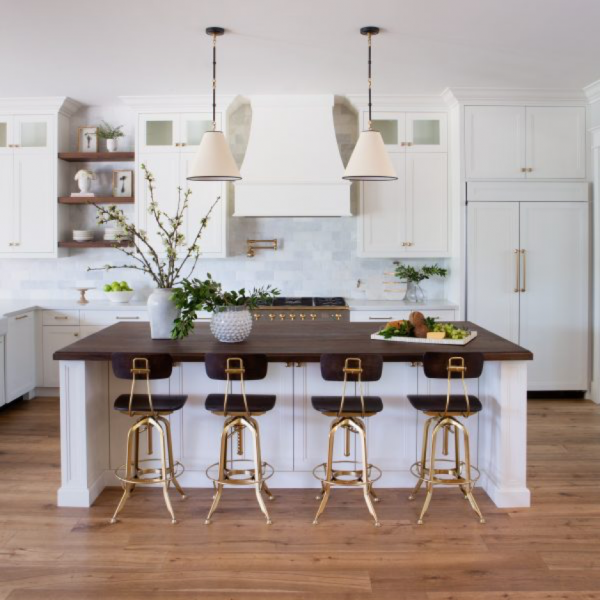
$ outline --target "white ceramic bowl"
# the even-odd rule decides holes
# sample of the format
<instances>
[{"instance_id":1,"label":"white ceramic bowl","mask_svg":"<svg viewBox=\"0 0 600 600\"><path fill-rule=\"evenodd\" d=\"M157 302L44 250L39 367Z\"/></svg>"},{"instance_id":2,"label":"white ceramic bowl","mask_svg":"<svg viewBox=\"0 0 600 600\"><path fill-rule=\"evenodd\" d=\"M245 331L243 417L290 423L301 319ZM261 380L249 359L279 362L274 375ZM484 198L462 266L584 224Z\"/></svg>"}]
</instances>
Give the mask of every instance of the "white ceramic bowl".
<instances>
[{"instance_id":1,"label":"white ceramic bowl","mask_svg":"<svg viewBox=\"0 0 600 600\"><path fill-rule=\"evenodd\" d=\"M135 292L133 291L113 291L109 292L105 292L105 293L109 300L113 303L126 303L130 301L133 296Z\"/></svg>"}]
</instances>

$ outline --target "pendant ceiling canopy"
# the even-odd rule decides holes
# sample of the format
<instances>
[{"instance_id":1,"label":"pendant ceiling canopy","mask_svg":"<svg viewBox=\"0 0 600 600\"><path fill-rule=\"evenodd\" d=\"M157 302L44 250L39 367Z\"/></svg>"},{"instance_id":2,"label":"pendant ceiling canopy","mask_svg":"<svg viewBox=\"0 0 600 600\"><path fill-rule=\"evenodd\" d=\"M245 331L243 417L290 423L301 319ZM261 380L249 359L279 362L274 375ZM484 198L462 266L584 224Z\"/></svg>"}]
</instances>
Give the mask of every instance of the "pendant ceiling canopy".
<instances>
[{"instance_id":1,"label":"pendant ceiling canopy","mask_svg":"<svg viewBox=\"0 0 600 600\"><path fill-rule=\"evenodd\" d=\"M193 181L231 181L240 180L241 176L223 132L216 129L216 38L224 34L225 30L220 27L208 27L205 32L212 37L213 43L212 111L212 131L207 131L203 136L197 152L190 166L187 179Z\"/></svg>"},{"instance_id":2,"label":"pendant ceiling canopy","mask_svg":"<svg viewBox=\"0 0 600 600\"><path fill-rule=\"evenodd\" d=\"M361 132L360 136L347 165L343 178L352 181L381 181L396 180L397 176L386 149L380 132L372 130L372 88L371 65L371 37L379 33L379 27L368 26L361 28L360 33L368 37L368 106L369 112L368 129Z\"/></svg>"}]
</instances>

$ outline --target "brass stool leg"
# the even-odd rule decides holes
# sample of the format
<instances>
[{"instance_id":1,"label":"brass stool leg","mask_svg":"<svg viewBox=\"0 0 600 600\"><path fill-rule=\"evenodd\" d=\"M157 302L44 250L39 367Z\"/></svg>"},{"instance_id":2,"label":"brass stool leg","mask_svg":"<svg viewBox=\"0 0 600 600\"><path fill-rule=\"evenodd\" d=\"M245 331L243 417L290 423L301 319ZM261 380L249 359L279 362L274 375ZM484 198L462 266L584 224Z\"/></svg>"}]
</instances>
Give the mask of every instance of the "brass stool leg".
<instances>
[{"instance_id":1,"label":"brass stool leg","mask_svg":"<svg viewBox=\"0 0 600 600\"><path fill-rule=\"evenodd\" d=\"M471 471L470 452L469 435L465 426L457 422L460 429L462 429L463 435L465 458L465 468L467 475L468 483L466 487L468 491L467 494L467 498L472 508L479 518L481 524L485 524L485 520L477 504L472 492L474 485L471 481Z\"/></svg>"},{"instance_id":2,"label":"brass stool leg","mask_svg":"<svg viewBox=\"0 0 600 600\"><path fill-rule=\"evenodd\" d=\"M140 421L131 427L128 432L127 441L126 468L126 478L131 479L133 475L133 471L132 466L137 463L137 448L134 455L134 441L139 441L139 435L135 435L139 432ZM124 490L122 496L110 522L112 524L116 523L118 514L122 511L128 498L130 497L133 485L129 483L124 483Z\"/></svg>"},{"instance_id":3,"label":"brass stool leg","mask_svg":"<svg viewBox=\"0 0 600 600\"><path fill-rule=\"evenodd\" d=\"M168 473L167 460L167 451L166 436L160 422L153 418L149 418L149 423L158 430L160 439L161 461L161 465L163 492L165 503L172 519L173 524L177 523L168 492L169 490L169 482L167 474ZM152 436L152 431L149 428L148 435Z\"/></svg>"},{"instance_id":4,"label":"brass stool leg","mask_svg":"<svg viewBox=\"0 0 600 600\"><path fill-rule=\"evenodd\" d=\"M373 502L380 502L380 499L373 489L373 482L369 482L369 495L370 495Z\"/></svg>"},{"instance_id":5,"label":"brass stool leg","mask_svg":"<svg viewBox=\"0 0 600 600\"><path fill-rule=\"evenodd\" d=\"M263 485L262 476L262 462L260 444L260 437L258 424L254 418L250 417L248 418L243 418L242 421L247 428L252 432L254 444L254 457L255 469L256 491L256 496L261 510L266 518L267 525L273 524L262 496L261 491Z\"/></svg>"},{"instance_id":6,"label":"brass stool leg","mask_svg":"<svg viewBox=\"0 0 600 600\"><path fill-rule=\"evenodd\" d=\"M363 490L364 498L370 513L375 521L375 526L379 527L380 523L376 514L370 494L370 489L372 485L369 480L368 471L367 449L366 434L363 422L356 420L351 420L361 438L363 472L363 483L364 485Z\"/></svg>"},{"instance_id":7,"label":"brass stool leg","mask_svg":"<svg viewBox=\"0 0 600 600\"><path fill-rule=\"evenodd\" d=\"M423 438L421 456L421 467L419 473L419 479L415 487L407 499L414 500L424 481L426 468L427 454L427 447L429 440L429 434L430 426L434 418L435 417L431 417L426 420L424 425L423 434Z\"/></svg>"},{"instance_id":8,"label":"brass stool leg","mask_svg":"<svg viewBox=\"0 0 600 600\"><path fill-rule=\"evenodd\" d=\"M186 495L184 491L181 487L175 476L175 464L173 456L172 439L171 433L170 422L168 418L164 417L159 417L160 421L164 422L166 437L168 454L169 466L169 471L171 475L171 480L174 486L181 496L183 501L186 497Z\"/></svg>"},{"instance_id":9,"label":"brass stool leg","mask_svg":"<svg viewBox=\"0 0 600 600\"><path fill-rule=\"evenodd\" d=\"M461 469L460 462L461 464L460 452L460 448L459 429L455 423L453 428L455 439L455 475L458 480L461 476ZM465 500L468 500L468 489L463 485L459 486Z\"/></svg>"},{"instance_id":10,"label":"brass stool leg","mask_svg":"<svg viewBox=\"0 0 600 600\"><path fill-rule=\"evenodd\" d=\"M137 478L139 473L139 452L140 436L140 432L139 428L135 428L134 441L134 453L133 464L134 462L133 474L134 478ZM131 494L135 490L136 486L135 484L131 484Z\"/></svg>"},{"instance_id":11,"label":"brass stool leg","mask_svg":"<svg viewBox=\"0 0 600 600\"><path fill-rule=\"evenodd\" d=\"M328 454L326 474L326 480L321 483L323 492L321 502L313 522L314 526L318 524L318 520L324 511L330 495L331 489L331 483L333 475L332 473L333 455L335 438L335 434L342 420L336 420L331 424L330 428L328 446Z\"/></svg>"},{"instance_id":12,"label":"brass stool leg","mask_svg":"<svg viewBox=\"0 0 600 600\"><path fill-rule=\"evenodd\" d=\"M429 463L430 463L429 470L429 476L427 484L427 494L417 524L422 525L423 523L423 519L428 509L431 499L433 491L433 487L435 476L435 463L436 449L437 435L442 426L441 427L442 420L435 425L432 434L431 439Z\"/></svg>"},{"instance_id":13,"label":"brass stool leg","mask_svg":"<svg viewBox=\"0 0 600 600\"><path fill-rule=\"evenodd\" d=\"M225 422L222 432L221 441L219 467L219 482L213 482L216 491L213 497L213 502L205 521L206 526L211 523L211 517L216 510L220 501L224 486L223 482L225 481L225 469L227 458L228 432L235 420L231 420Z\"/></svg>"},{"instance_id":14,"label":"brass stool leg","mask_svg":"<svg viewBox=\"0 0 600 600\"><path fill-rule=\"evenodd\" d=\"M275 498L270 489L267 485L266 482L263 481L262 485L262 489L266 494L269 500L272 501L275 499Z\"/></svg>"}]
</instances>

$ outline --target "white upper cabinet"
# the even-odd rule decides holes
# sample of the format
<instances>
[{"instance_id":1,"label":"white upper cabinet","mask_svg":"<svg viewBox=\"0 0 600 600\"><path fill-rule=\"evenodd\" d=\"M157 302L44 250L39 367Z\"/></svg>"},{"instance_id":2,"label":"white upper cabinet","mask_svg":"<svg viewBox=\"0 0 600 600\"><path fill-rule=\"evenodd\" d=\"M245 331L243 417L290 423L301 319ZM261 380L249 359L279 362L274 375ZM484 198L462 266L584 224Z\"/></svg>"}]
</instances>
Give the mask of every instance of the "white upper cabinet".
<instances>
[{"instance_id":1,"label":"white upper cabinet","mask_svg":"<svg viewBox=\"0 0 600 600\"><path fill-rule=\"evenodd\" d=\"M380 132L384 142L389 151L396 152L447 152L447 115L442 113L377 112L373 114L372 128ZM368 129L368 113L363 113L363 128Z\"/></svg>"},{"instance_id":2,"label":"white upper cabinet","mask_svg":"<svg viewBox=\"0 0 600 600\"><path fill-rule=\"evenodd\" d=\"M466 179L585 179L585 107L466 106L465 111L465 143Z\"/></svg>"},{"instance_id":3,"label":"white upper cabinet","mask_svg":"<svg viewBox=\"0 0 600 600\"><path fill-rule=\"evenodd\" d=\"M466 179L490 179L501 178L522 179L526 177L525 142L525 108L517 106L470 106L465 108Z\"/></svg>"},{"instance_id":4,"label":"white upper cabinet","mask_svg":"<svg viewBox=\"0 0 600 600\"><path fill-rule=\"evenodd\" d=\"M139 114L139 147L137 184L138 188L138 224L148 232L152 244L156 247L159 241L154 220L148 213L150 194L141 167L144 163L155 179L155 198L160 209L172 215L176 212L178 200L178 187L182 188L182 200L185 189L192 188L192 194L190 198L183 231L187 242L191 244L201 222L217 198L221 198L212 213L200 241L201 252L203 256L217 258L226 256L226 238L227 198L224 184L220 182L191 182L186 179L190 164L205 132L212 129L212 115L208 113L169 113ZM217 114L217 129L221 124L221 116Z\"/></svg>"},{"instance_id":5,"label":"white upper cabinet","mask_svg":"<svg viewBox=\"0 0 600 600\"><path fill-rule=\"evenodd\" d=\"M0 255L31 257L36 256L52 256L56 255L55 228L56 200L55 117L50 115L14 115L10 117L0 117L0 201L3 211L0 228Z\"/></svg>"},{"instance_id":6,"label":"white upper cabinet","mask_svg":"<svg viewBox=\"0 0 600 600\"><path fill-rule=\"evenodd\" d=\"M527 178L544 179L560 179L585 178L586 172L585 131L585 107L528 107L526 112L527 116L526 154L527 172Z\"/></svg>"}]
</instances>

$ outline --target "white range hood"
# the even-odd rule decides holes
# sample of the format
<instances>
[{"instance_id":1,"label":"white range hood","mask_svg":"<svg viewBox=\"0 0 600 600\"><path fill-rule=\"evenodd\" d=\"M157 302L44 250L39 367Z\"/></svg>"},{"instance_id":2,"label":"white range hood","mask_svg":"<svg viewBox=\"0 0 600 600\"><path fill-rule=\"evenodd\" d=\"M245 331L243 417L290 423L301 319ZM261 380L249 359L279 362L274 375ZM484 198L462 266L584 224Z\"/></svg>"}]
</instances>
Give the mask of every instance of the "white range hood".
<instances>
[{"instance_id":1,"label":"white range hood","mask_svg":"<svg viewBox=\"0 0 600 600\"><path fill-rule=\"evenodd\" d=\"M242 180L235 183L235 205L234 216L247 217L329 217L350 216L350 182L343 180L344 169L336 139L333 120L334 95L307 95L303 96L254 96L250 98L252 109L252 122L248 146L241 170Z\"/></svg>"}]
</instances>

